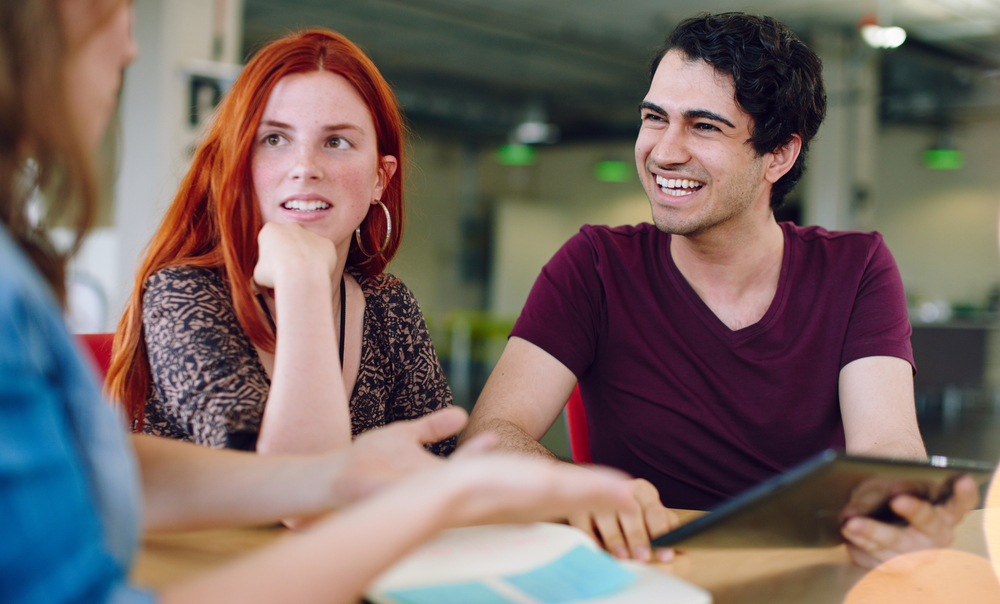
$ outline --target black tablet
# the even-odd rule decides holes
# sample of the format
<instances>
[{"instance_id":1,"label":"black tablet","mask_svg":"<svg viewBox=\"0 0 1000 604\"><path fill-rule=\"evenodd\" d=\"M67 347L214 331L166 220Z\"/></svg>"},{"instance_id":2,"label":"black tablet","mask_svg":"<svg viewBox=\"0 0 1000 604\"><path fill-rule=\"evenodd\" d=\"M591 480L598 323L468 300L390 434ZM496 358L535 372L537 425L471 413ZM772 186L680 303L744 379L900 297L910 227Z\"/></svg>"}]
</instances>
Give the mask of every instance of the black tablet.
<instances>
[{"instance_id":1,"label":"black tablet","mask_svg":"<svg viewBox=\"0 0 1000 604\"><path fill-rule=\"evenodd\" d=\"M718 506L705 515L654 540L653 547L796 547L831 546L845 542L839 530L846 518L855 515L866 515L885 522L905 524L889 507L888 500L897 494L908 493L938 503L950 498L953 481L962 474L970 474L981 488L990 481L995 465L979 462L961 461L935 456L926 461L898 460L849 456L838 450L830 449Z\"/></svg>"}]
</instances>

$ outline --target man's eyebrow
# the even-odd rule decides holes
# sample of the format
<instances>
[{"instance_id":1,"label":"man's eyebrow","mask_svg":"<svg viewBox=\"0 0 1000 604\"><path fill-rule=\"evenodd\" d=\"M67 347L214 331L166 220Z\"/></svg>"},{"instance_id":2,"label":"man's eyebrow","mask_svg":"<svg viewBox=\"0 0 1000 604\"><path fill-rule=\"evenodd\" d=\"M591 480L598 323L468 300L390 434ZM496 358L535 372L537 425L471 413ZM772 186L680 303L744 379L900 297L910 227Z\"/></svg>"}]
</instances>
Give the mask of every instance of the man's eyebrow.
<instances>
[{"instance_id":1,"label":"man's eyebrow","mask_svg":"<svg viewBox=\"0 0 1000 604\"><path fill-rule=\"evenodd\" d=\"M688 120L702 118L720 122L732 128L736 126L729 120L714 112L707 110L690 110L683 113L684 118ZM649 101L642 101L639 106L640 111L644 109L648 109L663 116L669 115L667 111L658 105Z\"/></svg>"},{"instance_id":2,"label":"man's eyebrow","mask_svg":"<svg viewBox=\"0 0 1000 604\"><path fill-rule=\"evenodd\" d=\"M692 119L702 118L720 122L734 129L735 125L725 118L718 114L707 110L689 110L684 113L684 117L689 120Z\"/></svg>"},{"instance_id":3,"label":"man's eyebrow","mask_svg":"<svg viewBox=\"0 0 1000 604\"><path fill-rule=\"evenodd\" d=\"M639 107L640 111L644 109L648 109L654 112L658 113L662 115L667 115L667 112L662 108L654 103L645 100L640 103Z\"/></svg>"}]
</instances>

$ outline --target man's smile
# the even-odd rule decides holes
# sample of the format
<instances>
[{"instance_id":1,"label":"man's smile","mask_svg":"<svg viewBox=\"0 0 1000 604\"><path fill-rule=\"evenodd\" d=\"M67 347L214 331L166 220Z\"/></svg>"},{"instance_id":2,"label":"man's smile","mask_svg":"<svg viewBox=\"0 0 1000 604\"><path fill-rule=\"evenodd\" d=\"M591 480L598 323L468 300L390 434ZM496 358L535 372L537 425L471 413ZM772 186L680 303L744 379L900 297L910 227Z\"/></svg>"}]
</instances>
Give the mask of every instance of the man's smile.
<instances>
[{"instance_id":1,"label":"man's smile","mask_svg":"<svg viewBox=\"0 0 1000 604\"><path fill-rule=\"evenodd\" d=\"M673 196L681 196L693 194L703 187L704 183L698 181L687 179L670 179L657 175L655 178L656 183L664 193Z\"/></svg>"}]
</instances>

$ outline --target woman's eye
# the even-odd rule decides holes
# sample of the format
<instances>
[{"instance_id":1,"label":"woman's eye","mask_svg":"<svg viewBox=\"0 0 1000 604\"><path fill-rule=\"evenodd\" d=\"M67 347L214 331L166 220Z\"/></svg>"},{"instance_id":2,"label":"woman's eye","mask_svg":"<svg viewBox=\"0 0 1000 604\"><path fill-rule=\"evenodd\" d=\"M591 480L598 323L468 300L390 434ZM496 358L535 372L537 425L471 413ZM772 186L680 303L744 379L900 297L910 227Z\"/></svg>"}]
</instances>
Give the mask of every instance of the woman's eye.
<instances>
[{"instance_id":1,"label":"woman's eye","mask_svg":"<svg viewBox=\"0 0 1000 604\"><path fill-rule=\"evenodd\" d=\"M336 148L346 148L350 147L350 143L349 143L344 139L340 137L334 137L330 138L327 143L329 147Z\"/></svg>"},{"instance_id":2,"label":"woman's eye","mask_svg":"<svg viewBox=\"0 0 1000 604\"><path fill-rule=\"evenodd\" d=\"M280 143L280 136L276 134L269 134L264 137L263 142L265 145L274 146Z\"/></svg>"}]
</instances>

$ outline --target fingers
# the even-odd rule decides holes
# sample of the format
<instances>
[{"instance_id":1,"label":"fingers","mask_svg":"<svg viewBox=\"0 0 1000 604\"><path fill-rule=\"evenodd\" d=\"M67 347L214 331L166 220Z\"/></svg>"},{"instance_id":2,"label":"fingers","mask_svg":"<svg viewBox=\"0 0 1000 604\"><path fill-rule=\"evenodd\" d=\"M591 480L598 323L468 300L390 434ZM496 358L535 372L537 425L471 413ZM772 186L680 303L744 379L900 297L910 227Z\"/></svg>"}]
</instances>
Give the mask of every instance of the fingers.
<instances>
[{"instance_id":1,"label":"fingers","mask_svg":"<svg viewBox=\"0 0 1000 604\"><path fill-rule=\"evenodd\" d=\"M900 527L881 523L869 518L859 517L850 518L844 525L842 531L844 536L858 551L851 550L852 557L859 564L866 566L885 561L902 553L925 549L947 547L954 539L954 527L967 512L975 508L979 501L978 489L971 478L963 477L955 482L953 495L947 502L937 505L909 495L897 495L890 503L892 510L908 522L908 526Z\"/></svg>"},{"instance_id":2,"label":"fingers","mask_svg":"<svg viewBox=\"0 0 1000 604\"><path fill-rule=\"evenodd\" d=\"M482 433L460 445L451 456L452 459L460 459L466 457L470 457L491 451L496 448L497 439L495 434L491 433Z\"/></svg>"},{"instance_id":3,"label":"fingers","mask_svg":"<svg viewBox=\"0 0 1000 604\"><path fill-rule=\"evenodd\" d=\"M952 539L951 527L955 524L956 520L953 515L944 505L936 506L926 501L908 495L899 495L890 500L890 508L909 523L906 533L917 532L926 537L929 546L938 546L943 547L949 545Z\"/></svg>"},{"instance_id":4,"label":"fingers","mask_svg":"<svg viewBox=\"0 0 1000 604\"><path fill-rule=\"evenodd\" d=\"M651 538L659 537L679 525L679 519L675 513L662 505L658 491L651 483L643 479L633 479L632 484L635 497L643 511L645 526Z\"/></svg>"},{"instance_id":5,"label":"fingers","mask_svg":"<svg viewBox=\"0 0 1000 604\"><path fill-rule=\"evenodd\" d=\"M429 414L418 419L407 421L406 426L410 429L419 443L423 444L431 444L457 434L466 424L468 417L467 411L459 407L452 406Z\"/></svg>"},{"instance_id":6,"label":"fingers","mask_svg":"<svg viewBox=\"0 0 1000 604\"><path fill-rule=\"evenodd\" d=\"M651 538L664 534L678 523L676 515L662 505L657 491L651 483L642 479L633 479L628 482L634 504L630 509L620 510L616 513L595 513L589 518L571 519L571 524L590 532L595 528L605 549L620 559L630 558L645 562L652 561ZM657 557L662 561L669 560L673 554L672 550L666 549L657 552Z\"/></svg>"},{"instance_id":7,"label":"fingers","mask_svg":"<svg viewBox=\"0 0 1000 604\"><path fill-rule=\"evenodd\" d=\"M593 514L593 522L604 548L615 557L621 559L628 559L630 556L630 548L626 541L620 522L619 514L613 513L597 513ZM630 519L628 514L625 514L624 522L629 523Z\"/></svg>"},{"instance_id":8,"label":"fingers","mask_svg":"<svg viewBox=\"0 0 1000 604\"><path fill-rule=\"evenodd\" d=\"M886 524L865 517L855 517L848 520L841 531L847 540L865 552L875 560L884 561L907 549L905 546L906 532L904 528Z\"/></svg>"},{"instance_id":9,"label":"fingers","mask_svg":"<svg viewBox=\"0 0 1000 604\"><path fill-rule=\"evenodd\" d=\"M567 520L570 525L584 532L592 539L599 544L602 544L594 528L592 516L589 512L580 512L569 516Z\"/></svg>"},{"instance_id":10,"label":"fingers","mask_svg":"<svg viewBox=\"0 0 1000 604\"><path fill-rule=\"evenodd\" d=\"M964 475L954 482L952 497L943 505L949 512L955 515L956 522L978 506L980 502L980 497L979 488L972 476Z\"/></svg>"}]
</instances>

